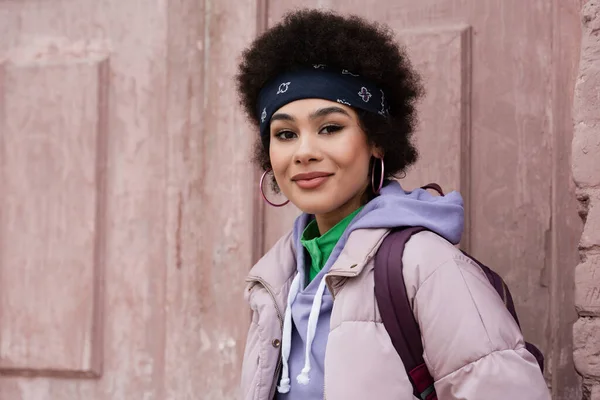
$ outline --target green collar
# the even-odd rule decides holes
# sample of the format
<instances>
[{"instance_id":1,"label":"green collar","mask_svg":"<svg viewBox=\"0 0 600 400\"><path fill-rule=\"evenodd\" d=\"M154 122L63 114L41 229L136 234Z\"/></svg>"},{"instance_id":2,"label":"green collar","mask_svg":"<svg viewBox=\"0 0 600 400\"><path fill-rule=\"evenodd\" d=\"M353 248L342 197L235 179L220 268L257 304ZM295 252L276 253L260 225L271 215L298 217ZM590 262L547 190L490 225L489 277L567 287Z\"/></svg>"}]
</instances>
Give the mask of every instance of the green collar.
<instances>
[{"instance_id":1,"label":"green collar","mask_svg":"<svg viewBox=\"0 0 600 400\"><path fill-rule=\"evenodd\" d=\"M362 206L343 219L328 231L321 236L315 219L311 221L304 230L301 238L301 242L308 252L310 256L311 262L310 268L308 268L308 283L310 283L322 269L326 263L330 255L338 241L350 223L363 208Z\"/></svg>"}]
</instances>

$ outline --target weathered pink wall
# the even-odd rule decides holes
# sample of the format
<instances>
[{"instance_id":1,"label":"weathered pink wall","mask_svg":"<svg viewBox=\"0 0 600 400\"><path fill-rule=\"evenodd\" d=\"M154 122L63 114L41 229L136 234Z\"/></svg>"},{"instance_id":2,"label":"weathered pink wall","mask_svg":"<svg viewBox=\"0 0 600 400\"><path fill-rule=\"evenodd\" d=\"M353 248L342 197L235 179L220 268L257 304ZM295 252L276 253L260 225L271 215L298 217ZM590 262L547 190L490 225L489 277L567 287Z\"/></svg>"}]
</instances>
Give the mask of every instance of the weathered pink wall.
<instances>
[{"instance_id":1,"label":"weathered pink wall","mask_svg":"<svg viewBox=\"0 0 600 400\"><path fill-rule=\"evenodd\" d=\"M236 399L241 357L249 315L243 303L244 278L255 257L253 209L256 192L254 174L247 161L252 137L237 106L234 89L235 57L256 34L258 8L255 1L236 1L4 0L0 2L0 400Z\"/></svg>"},{"instance_id":2,"label":"weathered pink wall","mask_svg":"<svg viewBox=\"0 0 600 400\"><path fill-rule=\"evenodd\" d=\"M433 179L466 195L469 223L464 245L504 274L514 292L527 338L541 345L548 358L547 380L555 400L580 399L582 387L573 370L571 332L575 333L575 355L586 393L600 397L598 282L600 258L600 158L597 126L598 48L598 0L590 1L584 11L585 26L575 111L577 135L573 144L573 168L587 225L581 241L583 262L577 269L576 302L580 316L574 330L573 277L580 228L570 170L573 92L580 56L580 0L524 1L488 0L334 0L219 0L164 2L108 0L0 0L0 400L237 399L238 376L249 314L241 297L248 268L290 224L297 211L293 209L266 209L257 195L257 173L248 162L253 135L237 106L233 81L238 53L260 32L277 21L284 12L296 6L324 6L389 23L405 41L417 67L423 73L429 93L421 107L422 124L418 139L424 157L404 182L410 187Z\"/></svg>"},{"instance_id":3,"label":"weathered pink wall","mask_svg":"<svg viewBox=\"0 0 600 400\"><path fill-rule=\"evenodd\" d=\"M580 214L585 222L585 227L579 243L581 262L576 269L576 281L575 302L579 317L574 326L574 351L576 368L583 378L584 399L600 400L600 95L600 1L590 0L584 5L582 13L583 31L579 75L576 87L574 111L575 133L572 149L573 174L577 185L577 196L580 203Z\"/></svg>"}]
</instances>

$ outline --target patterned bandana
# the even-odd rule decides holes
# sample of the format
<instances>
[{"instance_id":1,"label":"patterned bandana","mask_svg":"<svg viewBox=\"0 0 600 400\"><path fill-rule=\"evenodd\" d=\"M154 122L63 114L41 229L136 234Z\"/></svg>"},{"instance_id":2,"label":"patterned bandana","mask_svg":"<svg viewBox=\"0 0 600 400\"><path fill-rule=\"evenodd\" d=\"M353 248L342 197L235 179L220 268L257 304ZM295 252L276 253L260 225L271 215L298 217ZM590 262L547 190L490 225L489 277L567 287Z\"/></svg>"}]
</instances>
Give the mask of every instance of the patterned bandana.
<instances>
[{"instance_id":1,"label":"patterned bandana","mask_svg":"<svg viewBox=\"0 0 600 400\"><path fill-rule=\"evenodd\" d=\"M311 98L318 98L333 101L370 112L379 114L385 117L389 115L389 108L383 91L367 81L345 69L336 69L327 67L322 64L307 68L283 73L265 85L259 94L257 115L260 121L260 133L263 138L268 137L271 117L280 107L297 100Z\"/></svg>"}]
</instances>

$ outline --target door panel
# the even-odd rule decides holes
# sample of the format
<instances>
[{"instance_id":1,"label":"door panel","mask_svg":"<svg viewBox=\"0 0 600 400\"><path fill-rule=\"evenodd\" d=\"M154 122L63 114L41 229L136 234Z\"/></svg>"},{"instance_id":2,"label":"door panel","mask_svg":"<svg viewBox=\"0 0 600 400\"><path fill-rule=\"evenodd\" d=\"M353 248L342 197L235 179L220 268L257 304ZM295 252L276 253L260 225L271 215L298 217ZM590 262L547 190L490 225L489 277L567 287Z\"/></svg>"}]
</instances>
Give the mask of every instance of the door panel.
<instances>
[{"instance_id":1,"label":"door panel","mask_svg":"<svg viewBox=\"0 0 600 400\"><path fill-rule=\"evenodd\" d=\"M43 65L47 60L5 64L3 74L3 110L2 154L3 186L0 208L2 212L0 265L4 266L0 279L0 325L3 329L0 338L0 369L14 373L25 372L37 375L55 374L94 377L101 373L102 358L101 327L101 286L105 255L105 170L107 98L105 90L108 68L106 54L94 59L70 60L54 65ZM39 96L47 92L53 97ZM84 90L73 90L80 85Z\"/></svg>"},{"instance_id":2,"label":"door panel","mask_svg":"<svg viewBox=\"0 0 600 400\"><path fill-rule=\"evenodd\" d=\"M414 140L419 152L419 160L407 173L406 178L400 179L404 188L408 191L433 181L441 185L445 192L456 190L462 193L469 193L470 133L470 123L471 45L471 28L467 25L458 25L435 28L398 31L398 35L406 46L415 68L421 75L428 92L419 110L420 129ZM461 248L467 249L469 241L468 222L461 244Z\"/></svg>"},{"instance_id":3,"label":"door panel","mask_svg":"<svg viewBox=\"0 0 600 400\"><path fill-rule=\"evenodd\" d=\"M164 351L164 299L162 262L166 256L163 238L165 170L160 150L165 148L164 122L158 112L164 100L164 78L153 64L164 57L164 24L159 23L162 9L152 4L119 3L112 1L7 1L0 2L0 150L0 173L2 177L0 243L0 399L102 399L153 398L160 387L159 375Z\"/></svg>"},{"instance_id":4,"label":"door panel","mask_svg":"<svg viewBox=\"0 0 600 400\"><path fill-rule=\"evenodd\" d=\"M230 61L256 34L256 2L162 2L103 0L4 0L0 2L0 296L0 399L22 400L137 399L237 399L237 385L245 334L250 319L243 300L244 278L254 258L253 206L256 190L248 158L253 137L237 107L233 78L236 65Z\"/></svg>"}]
</instances>

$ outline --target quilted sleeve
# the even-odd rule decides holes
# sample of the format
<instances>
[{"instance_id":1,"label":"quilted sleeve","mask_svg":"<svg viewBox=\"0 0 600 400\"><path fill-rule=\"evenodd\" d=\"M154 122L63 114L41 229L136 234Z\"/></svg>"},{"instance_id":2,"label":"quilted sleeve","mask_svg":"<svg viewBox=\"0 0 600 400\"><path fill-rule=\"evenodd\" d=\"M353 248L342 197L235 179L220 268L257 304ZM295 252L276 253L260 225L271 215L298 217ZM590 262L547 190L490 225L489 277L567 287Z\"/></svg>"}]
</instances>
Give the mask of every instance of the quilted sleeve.
<instances>
[{"instance_id":1,"label":"quilted sleeve","mask_svg":"<svg viewBox=\"0 0 600 400\"><path fill-rule=\"evenodd\" d=\"M413 311L421 329L425 361L434 380L439 400L461 399L468 400L520 400L550 400L550 393L535 358L525 348L525 343L519 328L502 301L478 266L466 259L460 252L445 243L429 243L441 249L436 254L435 264L430 264L432 251L418 255L408 252L410 271L406 272L407 265L405 260L405 278L407 285L407 292L412 299Z\"/></svg>"}]
</instances>

